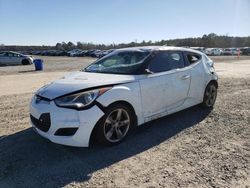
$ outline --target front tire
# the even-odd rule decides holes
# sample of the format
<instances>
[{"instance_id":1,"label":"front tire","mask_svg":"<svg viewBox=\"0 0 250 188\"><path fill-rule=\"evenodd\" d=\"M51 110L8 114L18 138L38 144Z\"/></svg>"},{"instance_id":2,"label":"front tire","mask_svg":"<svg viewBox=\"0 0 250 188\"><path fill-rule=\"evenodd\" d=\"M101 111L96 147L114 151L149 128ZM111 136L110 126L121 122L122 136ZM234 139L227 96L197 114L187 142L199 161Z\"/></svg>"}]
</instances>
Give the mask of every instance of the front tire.
<instances>
[{"instance_id":1,"label":"front tire","mask_svg":"<svg viewBox=\"0 0 250 188\"><path fill-rule=\"evenodd\" d=\"M30 65L30 64L29 60L25 59L23 60L22 61L22 65Z\"/></svg>"},{"instance_id":2,"label":"front tire","mask_svg":"<svg viewBox=\"0 0 250 188\"><path fill-rule=\"evenodd\" d=\"M111 106L107 109L105 114L100 120L97 124L97 128L95 132L95 138L94 138L99 144L108 146L115 145L123 141L126 137L131 129L132 126L134 122L134 115L130 109L130 108L125 105L121 104L116 104Z\"/></svg>"},{"instance_id":3,"label":"front tire","mask_svg":"<svg viewBox=\"0 0 250 188\"><path fill-rule=\"evenodd\" d=\"M217 88L218 88L216 84L213 82L212 82L208 84L205 90L203 99L202 106L206 108L212 108L214 106L217 96Z\"/></svg>"}]
</instances>

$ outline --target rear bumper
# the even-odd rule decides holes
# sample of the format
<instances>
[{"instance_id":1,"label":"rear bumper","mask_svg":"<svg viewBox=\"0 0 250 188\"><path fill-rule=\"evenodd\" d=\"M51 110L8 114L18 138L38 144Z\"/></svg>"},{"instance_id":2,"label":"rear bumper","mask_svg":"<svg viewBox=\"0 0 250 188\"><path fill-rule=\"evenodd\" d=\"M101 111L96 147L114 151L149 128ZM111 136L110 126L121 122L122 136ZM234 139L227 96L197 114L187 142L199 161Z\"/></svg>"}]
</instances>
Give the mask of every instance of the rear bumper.
<instances>
[{"instance_id":1,"label":"rear bumper","mask_svg":"<svg viewBox=\"0 0 250 188\"><path fill-rule=\"evenodd\" d=\"M34 120L30 121L32 126L38 134L45 138L46 138L55 143L71 146L84 147L88 147L91 134L94 127L98 121L104 114L101 109L95 106L87 110L78 111L76 110L57 107L53 101L47 102L41 101L38 103L35 102L34 98L33 98L30 105L30 114ZM75 128L78 130L71 136L59 136L55 135L58 130L65 128ZM47 129L39 127L40 126L46 125L46 123L42 124L38 126L34 119L44 122L43 117L45 113L50 119L50 125L48 125Z\"/></svg>"}]
</instances>

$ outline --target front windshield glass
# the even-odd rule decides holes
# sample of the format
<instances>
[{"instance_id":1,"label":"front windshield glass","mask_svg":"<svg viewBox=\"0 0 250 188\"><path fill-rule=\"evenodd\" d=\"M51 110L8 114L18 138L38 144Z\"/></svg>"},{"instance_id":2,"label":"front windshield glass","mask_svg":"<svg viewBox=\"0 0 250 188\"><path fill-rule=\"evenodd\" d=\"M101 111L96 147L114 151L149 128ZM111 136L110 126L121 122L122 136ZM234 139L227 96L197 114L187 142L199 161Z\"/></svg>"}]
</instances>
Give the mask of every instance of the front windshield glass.
<instances>
[{"instance_id":1,"label":"front windshield glass","mask_svg":"<svg viewBox=\"0 0 250 188\"><path fill-rule=\"evenodd\" d=\"M144 59L150 54L150 51L146 51L141 50L135 51L118 51L120 50L113 52L107 56L104 57L84 69L85 72L109 73L112 74L132 74L139 69L142 64Z\"/></svg>"}]
</instances>

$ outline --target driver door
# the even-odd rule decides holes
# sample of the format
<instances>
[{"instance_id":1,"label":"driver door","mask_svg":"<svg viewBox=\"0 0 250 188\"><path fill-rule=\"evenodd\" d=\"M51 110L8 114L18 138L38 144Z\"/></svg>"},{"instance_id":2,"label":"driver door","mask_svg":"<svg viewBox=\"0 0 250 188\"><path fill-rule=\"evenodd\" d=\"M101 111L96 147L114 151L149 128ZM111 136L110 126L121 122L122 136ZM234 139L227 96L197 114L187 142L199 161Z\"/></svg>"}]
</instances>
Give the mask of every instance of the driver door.
<instances>
[{"instance_id":1,"label":"driver door","mask_svg":"<svg viewBox=\"0 0 250 188\"><path fill-rule=\"evenodd\" d=\"M19 64L20 60L20 58L18 54L13 53L9 52L8 55L8 59L9 57L8 62L10 65L15 65Z\"/></svg>"},{"instance_id":2,"label":"driver door","mask_svg":"<svg viewBox=\"0 0 250 188\"><path fill-rule=\"evenodd\" d=\"M148 65L148 69L152 73L147 75L145 79L141 79L140 82L142 106L144 118L146 118L146 121L158 118L167 114L169 109L171 111L179 107L183 104L187 97L191 79L190 74L190 70L185 69L185 65L183 55L181 52L175 51L158 51L150 61Z\"/></svg>"}]
</instances>

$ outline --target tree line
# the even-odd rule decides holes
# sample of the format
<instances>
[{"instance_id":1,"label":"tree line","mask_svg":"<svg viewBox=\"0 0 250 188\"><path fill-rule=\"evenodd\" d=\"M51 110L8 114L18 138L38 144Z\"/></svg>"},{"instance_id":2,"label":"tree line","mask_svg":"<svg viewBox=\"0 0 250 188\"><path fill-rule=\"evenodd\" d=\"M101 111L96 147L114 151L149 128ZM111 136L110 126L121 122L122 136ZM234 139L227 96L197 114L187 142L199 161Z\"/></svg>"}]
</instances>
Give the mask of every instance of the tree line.
<instances>
[{"instance_id":1,"label":"tree line","mask_svg":"<svg viewBox=\"0 0 250 188\"><path fill-rule=\"evenodd\" d=\"M127 47L142 46L159 45L161 46L165 45L170 46L174 46L197 47L207 47L205 48L214 47L220 48L239 47L250 47L250 36L246 37L236 37L224 35L218 35L214 33L211 33L207 35L205 34L201 37L188 38L176 39L164 40L152 42L151 40L149 41L135 42L115 44L98 44L82 42L78 42L75 44L72 42L62 42L58 43L54 46L14 46L0 45L0 50L26 51L33 50L63 50L67 51L76 48L85 50L96 49L104 50L111 49L123 48Z\"/></svg>"}]
</instances>

